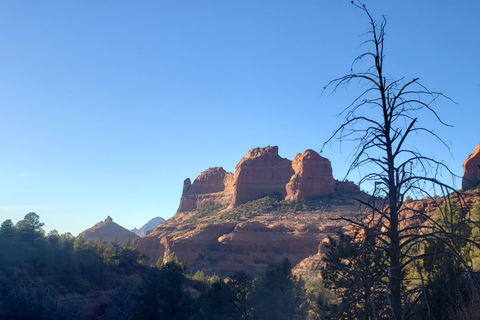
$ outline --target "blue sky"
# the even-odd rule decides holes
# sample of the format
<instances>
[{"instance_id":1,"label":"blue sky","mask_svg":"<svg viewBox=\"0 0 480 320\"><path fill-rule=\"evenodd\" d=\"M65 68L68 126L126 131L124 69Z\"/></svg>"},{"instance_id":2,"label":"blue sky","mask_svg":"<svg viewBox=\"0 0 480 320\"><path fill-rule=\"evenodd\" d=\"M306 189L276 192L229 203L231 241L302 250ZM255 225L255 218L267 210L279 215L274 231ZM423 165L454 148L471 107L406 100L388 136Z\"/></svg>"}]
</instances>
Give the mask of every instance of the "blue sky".
<instances>
[{"instance_id":1,"label":"blue sky","mask_svg":"<svg viewBox=\"0 0 480 320\"><path fill-rule=\"evenodd\" d=\"M38 213L47 230L78 233L110 215L116 222L129 229L139 227L155 216L171 217L178 207L184 178L193 179L208 167L221 166L230 172L250 148L277 145L281 156L290 159L308 148L318 151L341 120L335 116L353 97L356 91L354 86L331 95L322 94L323 87L332 79L349 72L352 60L366 48L359 45L367 38L361 36L368 30L366 16L347 1L293 0L172 1L0 1L0 222L10 218L15 222L31 211ZM386 73L396 78L418 77L429 89L443 92L457 102L440 101L436 107L440 115L455 127L446 128L434 123L432 128L449 143L453 157L438 145L419 140L416 145L419 150L443 160L457 175L462 175L462 163L479 142L480 61L480 1L381 1L365 1L373 16L380 20L382 14L388 17L385 65ZM334 144L322 154L332 161L334 178L342 179L348 165L350 146ZM429 119L421 118L421 124L430 125Z\"/></svg>"}]
</instances>

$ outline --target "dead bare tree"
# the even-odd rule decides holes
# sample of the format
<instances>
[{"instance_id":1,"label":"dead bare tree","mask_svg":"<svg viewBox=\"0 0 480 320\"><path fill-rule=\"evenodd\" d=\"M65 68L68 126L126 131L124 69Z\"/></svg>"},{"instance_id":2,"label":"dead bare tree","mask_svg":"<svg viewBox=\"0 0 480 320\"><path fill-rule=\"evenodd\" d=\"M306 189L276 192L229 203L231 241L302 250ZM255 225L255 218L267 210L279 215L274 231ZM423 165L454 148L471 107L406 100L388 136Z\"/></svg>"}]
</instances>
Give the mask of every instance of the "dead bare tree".
<instances>
[{"instance_id":1,"label":"dead bare tree","mask_svg":"<svg viewBox=\"0 0 480 320\"><path fill-rule=\"evenodd\" d=\"M365 174L361 179L360 184L370 182L372 186L372 196L368 202L361 202L371 210L368 219L356 220L344 218L359 227L367 234L374 236L388 266L381 278L385 279L385 285L380 287L385 288L390 318L396 320L412 318L416 303L423 299L426 280L419 271L416 286L408 286L407 270L421 268L419 260L425 258L425 253L418 249L430 239L443 239L451 254L460 259L459 249L456 244L456 237L462 237L421 211L414 217L406 212L411 209L404 206L404 200L407 195L419 195L423 198L436 199L438 194L442 195L455 194L455 189L437 178L441 171L454 175L444 163L431 156L426 156L412 146L411 139L428 136L448 149L447 145L433 130L419 125L418 117L424 112L443 126L449 126L438 116L435 106L439 98L450 99L440 92L431 91L421 84L418 78L407 80L403 78L395 79L386 76L384 61L385 28L388 21L383 16L379 24L361 2L352 2L353 5L365 13L369 22L368 40L362 43L370 48L355 59L352 64L351 73L331 81L324 89L334 92L340 87L358 82L363 91L339 114L344 116L344 121L323 146L336 138L341 142L348 141L357 143L347 175L355 170L365 170ZM369 61L367 70L359 72L354 70L360 61ZM462 260L466 269L471 271L467 262ZM422 222L413 222L420 214ZM451 199L447 196L444 203ZM438 238L439 233L445 234Z\"/></svg>"}]
</instances>

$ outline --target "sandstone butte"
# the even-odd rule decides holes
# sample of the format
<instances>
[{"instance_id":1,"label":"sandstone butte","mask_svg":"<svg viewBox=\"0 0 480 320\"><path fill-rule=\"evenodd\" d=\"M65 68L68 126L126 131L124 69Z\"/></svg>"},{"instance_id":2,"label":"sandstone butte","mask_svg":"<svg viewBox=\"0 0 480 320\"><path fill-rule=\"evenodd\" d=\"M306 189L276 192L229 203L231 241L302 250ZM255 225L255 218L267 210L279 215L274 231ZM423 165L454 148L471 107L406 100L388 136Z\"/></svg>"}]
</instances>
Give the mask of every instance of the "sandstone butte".
<instances>
[{"instance_id":1,"label":"sandstone butte","mask_svg":"<svg viewBox=\"0 0 480 320\"><path fill-rule=\"evenodd\" d=\"M107 242L111 242L116 241L122 246L129 238L133 241L138 237L137 235L114 222L112 218L109 215L104 221L100 221L92 227L80 233L77 237L82 237L86 240L101 239Z\"/></svg>"},{"instance_id":2,"label":"sandstone butte","mask_svg":"<svg viewBox=\"0 0 480 320\"><path fill-rule=\"evenodd\" d=\"M170 219L162 223L145 237L137 239L135 243L140 252L148 256L150 263L155 264L159 258L166 259L173 251L181 262L187 264L192 271L199 270L227 276L238 270L244 270L257 275L261 274L269 264L277 262L288 256L293 265L298 265L299 273L306 273L319 270L321 255L325 250L325 240L327 236L334 235L342 228L348 231L352 228L342 221L330 219L344 215L350 216L359 214L360 207L355 199L369 197L351 182L338 182L333 177L330 161L312 150L308 150L296 156L293 161L278 156L278 147L253 148L237 163L234 175L219 167L211 168L204 171L191 183L191 179L185 179L181 200L177 213ZM320 197L317 202L323 204L315 210L278 210L259 212L250 218L233 217L228 215L245 203L274 193L282 199L295 203L312 196ZM207 214L199 214L200 210L206 210L213 206L219 208Z\"/></svg>"},{"instance_id":3,"label":"sandstone butte","mask_svg":"<svg viewBox=\"0 0 480 320\"><path fill-rule=\"evenodd\" d=\"M469 190L474 189L480 186L480 142L476 148L474 152L468 156L468 157L465 161L462 166L464 170L464 173L462 181L462 190Z\"/></svg>"},{"instance_id":4,"label":"sandstone butte","mask_svg":"<svg viewBox=\"0 0 480 320\"><path fill-rule=\"evenodd\" d=\"M190 179L185 180L179 209L173 217L159 225L146 236L135 241L138 249L149 257L152 265L160 258L166 260L173 251L182 263L186 263L192 271L198 270L227 276L238 270L243 270L259 276L269 264L280 261L286 257L295 265L294 273L306 276L318 273L329 236L335 236L338 231L351 232L353 227L342 220L334 219L341 217L362 217L364 210L358 203L357 199L365 200L369 197L351 182L337 182L333 177L330 162L310 149L298 155L292 161L279 157L277 147L253 148L237 164L234 174L226 172L223 168L211 168L203 172L191 183ZM310 196L317 196L317 204L321 205L313 209L285 210L277 209L258 212L246 218L231 215L235 210L243 207L241 203L273 193L293 204L308 203ZM411 208L401 219L402 224L423 223L420 213L434 214L442 199L439 203L433 200L415 200L406 205ZM480 143L464 164L466 175L464 181L477 181ZM469 207L480 200L480 191L465 193L465 201ZM246 203L246 210L254 210ZM218 209L208 211L212 206Z\"/></svg>"},{"instance_id":5,"label":"sandstone butte","mask_svg":"<svg viewBox=\"0 0 480 320\"><path fill-rule=\"evenodd\" d=\"M227 172L221 167L210 168L202 172L192 183L188 177L184 182L183 192L178 212L187 212L216 204L223 205L237 206L246 202L271 194L278 194L283 198L290 201L303 199L310 196L328 195L334 192L337 184L333 177L330 161L312 150L307 150L295 157L293 161L280 157L277 146L251 149L239 162L236 166L234 174Z\"/></svg>"}]
</instances>

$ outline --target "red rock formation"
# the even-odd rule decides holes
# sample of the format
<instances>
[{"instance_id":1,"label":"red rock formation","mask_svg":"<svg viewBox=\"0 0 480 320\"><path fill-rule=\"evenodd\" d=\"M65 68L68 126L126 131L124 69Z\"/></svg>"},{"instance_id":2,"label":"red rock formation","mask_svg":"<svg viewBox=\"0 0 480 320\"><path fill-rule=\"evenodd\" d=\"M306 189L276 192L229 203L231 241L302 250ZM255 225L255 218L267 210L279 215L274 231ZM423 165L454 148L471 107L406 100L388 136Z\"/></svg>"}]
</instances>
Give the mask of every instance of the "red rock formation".
<instances>
[{"instance_id":1,"label":"red rock formation","mask_svg":"<svg viewBox=\"0 0 480 320\"><path fill-rule=\"evenodd\" d=\"M335 180L333 178L331 165L329 160L321 156L313 150L308 149L301 154L296 155L292 162L292 167L295 172L286 186L286 200L296 200L305 198L309 196L324 195L334 192L336 184Z\"/></svg>"},{"instance_id":2,"label":"red rock formation","mask_svg":"<svg viewBox=\"0 0 480 320\"><path fill-rule=\"evenodd\" d=\"M92 227L80 233L77 237L83 237L85 240L100 239L104 240L108 242L112 242L116 240L121 246L130 238L132 241L139 237L133 233L114 222L112 218L109 215L105 220L98 223Z\"/></svg>"},{"instance_id":3,"label":"red rock formation","mask_svg":"<svg viewBox=\"0 0 480 320\"><path fill-rule=\"evenodd\" d=\"M480 185L480 142L476 148L474 152L468 156L468 157L465 161L462 166L464 169L464 173L462 181L462 186L463 190L467 190L474 189Z\"/></svg>"},{"instance_id":4,"label":"red rock formation","mask_svg":"<svg viewBox=\"0 0 480 320\"><path fill-rule=\"evenodd\" d=\"M221 166L204 170L195 180L192 185L188 177L184 182L183 192L178 212L186 212L195 210L207 206L217 204L230 204L232 197L232 184L233 174L225 171Z\"/></svg>"},{"instance_id":5,"label":"red rock formation","mask_svg":"<svg viewBox=\"0 0 480 320\"><path fill-rule=\"evenodd\" d=\"M286 196L286 185L294 173L289 159L281 158L278 154L278 146L268 147L251 149L240 161L236 166L234 178L234 191L232 205L236 205L244 203L248 201L256 199L266 195L277 193L284 197Z\"/></svg>"},{"instance_id":6,"label":"red rock formation","mask_svg":"<svg viewBox=\"0 0 480 320\"><path fill-rule=\"evenodd\" d=\"M320 228L323 222L315 221L314 217L318 217L320 213L304 213L298 216L298 220L275 214L265 216L262 219L244 222L200 223L179 224L169 221L163 223L145 237L137 239L135 243L140 252L148 256L150 263L155 264L160 257L165 261L171 252L175 252L180 262L187 264L191 270L203 270L210 274L216 273L222 276L228 276L239 270L243 270L256 275L262 274L269 264L281 261L286 257L295 265L309 256L318 254L321 242L327 235L334 235L343 226L337 221L328 221L329 228Z\"/></svg>"},{"instance_id":7,"label":"red rock formation","mask_svg":"<svg viewBox=\"0 0 480 320\"><path fill-rule=\"evenodd\" d=\"M333 178L331 165L329 160L322 157L312 150L307 150L294 158L293 162L279 156L277 146L251 149L237 164L234 175L227 172L222 168L213 168L206 170L199 175L192 184L188 178L184 181L183 192L178 212L190 212L203 207L218 204L234 206L271 194L279 194L287 200L298 200L309 196L324 195L335 191L336 183Z\"/></svg>"}]
</instances>

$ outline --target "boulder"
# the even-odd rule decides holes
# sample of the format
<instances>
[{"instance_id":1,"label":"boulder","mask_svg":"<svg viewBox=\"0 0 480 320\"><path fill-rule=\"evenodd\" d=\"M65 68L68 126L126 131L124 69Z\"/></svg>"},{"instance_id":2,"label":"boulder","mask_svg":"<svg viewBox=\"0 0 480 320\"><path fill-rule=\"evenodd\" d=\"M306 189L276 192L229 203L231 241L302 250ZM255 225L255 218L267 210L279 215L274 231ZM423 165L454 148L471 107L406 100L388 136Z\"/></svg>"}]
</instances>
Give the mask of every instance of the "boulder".
<instances>
[{"instance_id":1,"label":"boulder","mask_svg":"<svg viewBox=\"0 0 480 320\"><path fill-rule=\"evenodd\" d=\"M467 190L474 189L480 186L480 142L476 148L474 152L468 156L468 157L465 161L462 166L464 170L464 173L462 181L462 189Z\"/></svg>"},{"instance_id":2,"label":"boulder","mask_svg":"<svg viewBox=\"0 0 480 320\"><path fill-rule=\"evenodd\" d=\"M305 198L309 196L324 195L334 192L336 185L336 183L332 175L332 168L329 160L321 156L315 151L309 149L301 153L296 155L291 164L295 173L291 176L290 180L286 186L286 200L297 200Z\"/></svg>"}]
</instances>

